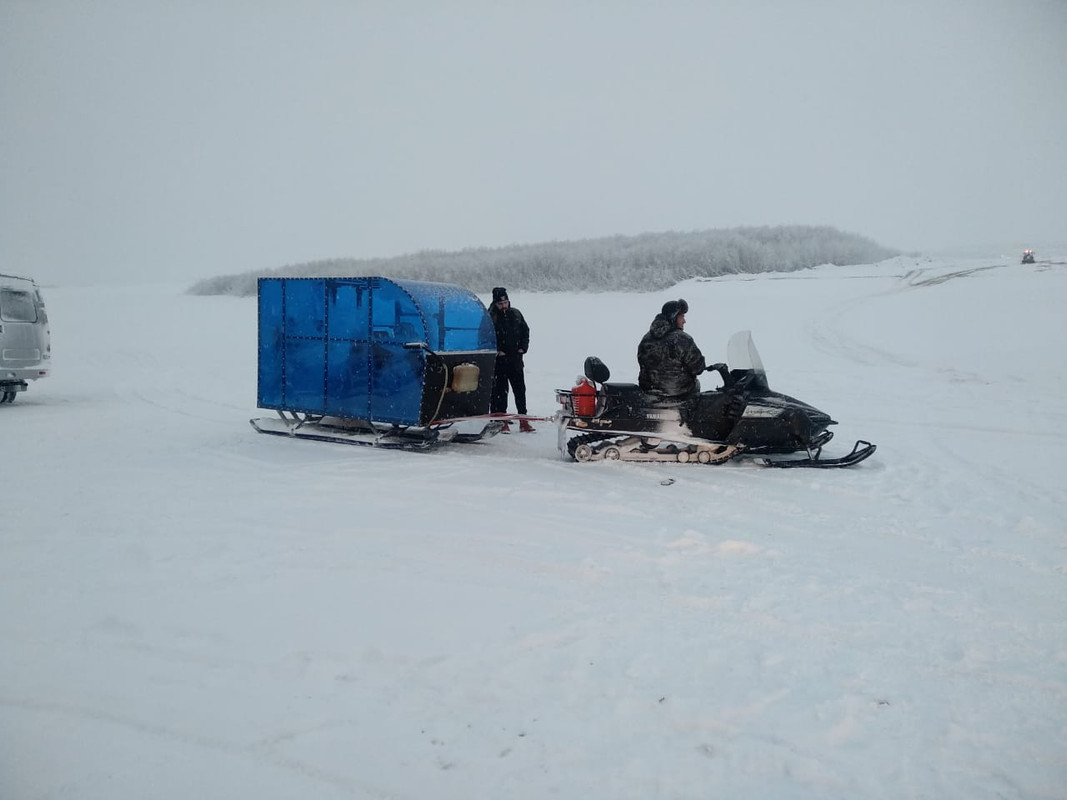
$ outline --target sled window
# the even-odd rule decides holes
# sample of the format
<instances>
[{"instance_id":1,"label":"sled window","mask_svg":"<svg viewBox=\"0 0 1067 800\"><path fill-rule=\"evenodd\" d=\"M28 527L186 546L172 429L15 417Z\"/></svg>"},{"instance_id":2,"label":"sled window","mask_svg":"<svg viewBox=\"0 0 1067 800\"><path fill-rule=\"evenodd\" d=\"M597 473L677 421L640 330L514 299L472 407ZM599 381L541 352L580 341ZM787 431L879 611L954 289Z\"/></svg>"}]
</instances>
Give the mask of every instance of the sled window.
<instances>
[{"instance_id":1,"label":"sled window","mask_svg":"<svg viewBox=\"0 0 1067 800\"><path fill-rule=\"evenodd\" d=\"M424 341L423 327L419 311L413 299L397 285L383 282L373 290L371 321L374 330L387 328L397 342Z\"/></svg>"},{"instance_id":2,"label":"sled window","mask_svg":"<svg viewBox=\"0 0 1067 800\"><path fill-rule=\"evenodd\" d=\"M397 340L404 343L421 341L421 338L417 330L415 325L409 322L399 322L397 325L396 336Z\"/></svg>"}]
</instances>

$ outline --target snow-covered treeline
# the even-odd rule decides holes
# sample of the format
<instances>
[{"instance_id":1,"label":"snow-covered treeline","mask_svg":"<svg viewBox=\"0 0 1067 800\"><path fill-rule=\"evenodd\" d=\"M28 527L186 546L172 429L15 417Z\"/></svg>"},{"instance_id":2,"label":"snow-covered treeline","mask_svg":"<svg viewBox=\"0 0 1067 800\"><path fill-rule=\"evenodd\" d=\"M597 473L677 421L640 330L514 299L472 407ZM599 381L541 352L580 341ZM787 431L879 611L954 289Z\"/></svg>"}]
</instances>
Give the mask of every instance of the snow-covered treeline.
<instances>
[{"instance_id":1,"label":"snow-covered treeline","mask_svg":"<svg viewBox=\"0 0 1067 800\"><path fill-rule=\"evenodd\" d=\"M389 258L362 259L342 258L316 261L202 280L189 289L190 294L248 296L256 293L256 278L263 276L320 276L375 275L460 284L484 293L497 284L528 291L652 291L665 289L687 279L737 273L791 271L826 264L846 265L876 262L899 254L866 238L824 226L767 226L682 232L669 232L489 248L472 248L459 251L426 251Z\"/></svg>"}]
</instances>

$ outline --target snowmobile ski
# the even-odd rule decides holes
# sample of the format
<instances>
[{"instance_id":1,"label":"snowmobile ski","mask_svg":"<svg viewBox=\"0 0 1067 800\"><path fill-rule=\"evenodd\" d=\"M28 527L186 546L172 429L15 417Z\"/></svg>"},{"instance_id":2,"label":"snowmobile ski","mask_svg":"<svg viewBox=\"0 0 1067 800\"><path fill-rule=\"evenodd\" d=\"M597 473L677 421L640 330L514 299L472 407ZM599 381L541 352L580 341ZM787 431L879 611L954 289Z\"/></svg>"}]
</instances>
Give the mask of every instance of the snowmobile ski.
<instances>
[{"instance_id":1,"label":"snowmobile ski","mask_svg":"<svg viewBox=\"0 0 1067 800\"><path fill-rule=\"evenodd\" d=\"M860 439L855 444L851 452L844 456L831 458L821 458L821 447L814 451L806 457L777 459L762 457L757 457L753 460L762 466L784 468L835 468L852 466L864 460L874 453L876 449L876 445Z\"/></svg>"}]
</instances>

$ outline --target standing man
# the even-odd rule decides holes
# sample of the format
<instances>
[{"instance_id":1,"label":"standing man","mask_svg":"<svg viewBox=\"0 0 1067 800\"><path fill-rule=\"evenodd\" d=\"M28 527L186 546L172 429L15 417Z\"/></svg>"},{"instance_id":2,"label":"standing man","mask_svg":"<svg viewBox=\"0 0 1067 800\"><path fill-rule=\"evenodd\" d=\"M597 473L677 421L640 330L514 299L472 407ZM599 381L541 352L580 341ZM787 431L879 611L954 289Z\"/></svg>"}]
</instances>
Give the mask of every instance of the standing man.
<instances>
[{"instance_id":1,"label":"standing man","mask_svg":"<svg viewBox=\"0 0 1067 800\"><path fill-rule=\"evenodd\" d=\"M514 392L517 411L521 416L527 414L523 356L527 352L529 344L529 328L520 310L511 307L506 288L498 287L492 290L493 301L489 310L495 329L497 344L497 353L490 409L492 413L507 413L509 381ZM535 431L527 419L520 421L520 432L531 432ZM510 433L510 425L505 421L501 432Z\"/></svg>"},{"instance_id":2,"label":"standing man","mask_svg":"<svg viewBox=\"0 0 1067 800\"><path fill-rule=\"evenodd\" d=\"M656 315L638 347L639 385L644 391L656 391L668 396L681 396L700 391L697 376L707 368L704 357L691 336L684 331L689 304L683 299L665 302L660 313Z\"/></svg>"}]
</instances>

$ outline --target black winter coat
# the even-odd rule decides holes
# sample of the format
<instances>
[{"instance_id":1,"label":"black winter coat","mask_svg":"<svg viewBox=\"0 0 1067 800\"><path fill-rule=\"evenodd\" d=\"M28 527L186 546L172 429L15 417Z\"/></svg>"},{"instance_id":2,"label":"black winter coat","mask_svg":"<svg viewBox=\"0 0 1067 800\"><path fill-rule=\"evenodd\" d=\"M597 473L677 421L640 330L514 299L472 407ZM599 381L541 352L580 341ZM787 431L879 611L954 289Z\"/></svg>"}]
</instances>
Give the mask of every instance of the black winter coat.
<instances>
[{"instance_id":1,"label":"black winter coat","mask_svg":"<svg viewBox=\"0 0 1067 800\"><path fill-rule=\"evenodd\" d=\"M512 306L502 310L494 306L490 310L490 316L494 323L498 351L510 356L528 352L529 346L530 330L521 312Z\"/></svg>"},{"instance_id":2,"label":"black winter coat","mask_svg":"<svg viewBox=\"0 0 1067 800\"><path fill-rule=\"evenodd\" d=\"M659 313L652 322L649 331L642 339L638 348L639 386L646 391L659 391L671 396L685 395L699 390L698 375L707 369L705 359L692 337Z\"/></svg>"}]
</instances>

